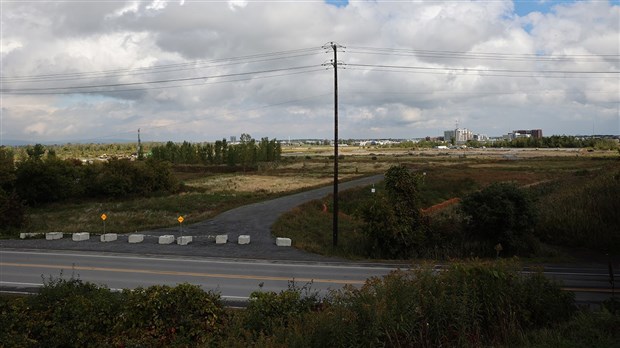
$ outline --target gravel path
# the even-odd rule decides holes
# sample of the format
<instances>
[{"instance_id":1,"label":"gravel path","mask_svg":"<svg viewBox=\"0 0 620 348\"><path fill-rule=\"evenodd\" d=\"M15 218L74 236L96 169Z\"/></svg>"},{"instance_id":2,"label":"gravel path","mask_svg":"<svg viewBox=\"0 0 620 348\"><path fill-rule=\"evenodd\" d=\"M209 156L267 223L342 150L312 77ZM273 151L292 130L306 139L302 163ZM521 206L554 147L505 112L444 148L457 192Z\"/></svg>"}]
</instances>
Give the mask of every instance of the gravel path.
<instances>
[{"instance_id":1,"label":"gravel path","mask_svg":"<svg viewBox=\"0 0 620 348\"><path fill-rule=\"evenodd\" d=\"M92 234L89 241L74 242L68 234L61 240L48 241L44 239L12 240L0 240L0 248L68 250L169 255L174 255L255 259L311 261L337 261L337 259L309 253L289 247L279 247L275 245L275 240L271 235L270 228L280 215L305 202L322 198L333 192L333 185L263 202L247 205L227 211L209 220L183 227L183 235L193 236L193 242L188 245L182 246L176 244L158 245L158 236L167 234L180 235L179 227L138 232L145 235L145 241L139 244L128 244L128 235L119 235L117 241L104 243L99 241L99 236ZM384 175L376 175L339 184L339 189L344 190L358 186L370 185L381 180ZM249 235L251 239L250 245L237 245L238 235ZM215 244L215 235L228 234L228 244Z\"/></svg>"}]
</instances>

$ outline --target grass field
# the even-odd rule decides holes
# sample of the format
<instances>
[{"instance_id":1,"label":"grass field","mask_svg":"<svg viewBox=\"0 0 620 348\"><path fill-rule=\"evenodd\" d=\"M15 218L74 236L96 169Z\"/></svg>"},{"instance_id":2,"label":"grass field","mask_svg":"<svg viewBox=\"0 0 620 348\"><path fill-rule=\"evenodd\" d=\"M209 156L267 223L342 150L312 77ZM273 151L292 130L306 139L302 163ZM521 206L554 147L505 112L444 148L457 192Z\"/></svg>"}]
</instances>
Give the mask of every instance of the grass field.
<instances>
[{"instance_id":1,"label":"grass field","mask_svg":"<svg viewBox=\"0 0 620 348\"><path fill-rule=\"evenodd\" d=\"M302 190L332 184L333 170L332 147L300 147L284 149L283 159L278 165L260 166L256 172L215 174L199 170L189 172L185 170L176 173L183 183L184 191L173 195L131 198L119 200L105 200L56 203L28 211L28 224L22 232L47 232L52 231L75 232L83 231L96 232L102 231L101 213L107 213L106 231L124 233L160 227L175 226L179 215L184 215L186 224L201 221L234 207ZM614 164L620 163L617 152L567 149L558 150L512 149L444 150L421 150L343 147L340 152L339 171L341 180L385 172L391 165L406 164L417 171L426 173L424 193L425 205L429 206L450 198L460 196L496 181L513 181L523 185L531 185L543 182L550 182L581 173L605 170Z\"/></svg>"}]
</instances>

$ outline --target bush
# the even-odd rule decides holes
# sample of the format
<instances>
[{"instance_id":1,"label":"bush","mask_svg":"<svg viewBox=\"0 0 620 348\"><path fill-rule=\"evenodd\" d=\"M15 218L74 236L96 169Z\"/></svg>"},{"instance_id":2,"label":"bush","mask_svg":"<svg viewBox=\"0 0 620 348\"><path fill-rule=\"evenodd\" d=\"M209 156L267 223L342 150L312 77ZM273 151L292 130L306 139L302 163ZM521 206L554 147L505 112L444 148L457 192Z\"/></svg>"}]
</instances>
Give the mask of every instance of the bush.
<instances>
[{"instance_id":1,"label":"bush","mask_svg":"<svg viewBox=\"0 0 620 348\"><path fill-rule=\"evenodd\" d=\"M421 176L413 173L407 168L403 166L393 166L385 174L385 193L377 193L377 198L367 205L361 214L365 223L364 231L368 240L368 253L370 257L391 258L407 258L416 254L416 250L423 246L426 238L425 234L426 226L422 224L420 208L421 202L418 192L422 182Z\"/></svg>"},{"instance_id":2,"label":"bush","mask_svg":"<svg viewBox=\"0 0 620 348\"><path fill-rule=\"evenodd\" d=\"M26 216L25 218L26 209L20 197L15 192L7 193L0 187L0 234L8 234L21 228L26 223Z\"/></svg>"},{"instance_id":3,"label":"bush","mask_svg":"<svg viewBox=\"0 0 620 348\"><path fill-rule=\"evenodd\" d=\"M544 241L558 245L593 248L611 253L617 253L620 249L620 199L620 171L615 169L602 172L594 172L583 178L571 178L555 186L550 187L548 191L541 195L537 207L540 212L540 218L536 227L536 233Z\"/></svg>"},{"instance_id":4,"label":"bush","mask_svg":"<svg viewBox=\"0 0 620 348\"><path fill-rule=\"evenodd\" d=\"M276 328L287 328L290 322L317 307L320 302L318 294L310 291L310 283L300 288L296 286L294 282L289 282L288 289L277 293L272 291L268 292L256 291L251 294L246 312L245 321L245 328L258 334L271 335Z\"/></svg>"},{"instance_id":5,"label":"bush","mask_svg":"<svg viewBox=\"0 0 620 348\"><path fill-rule=\"evenodd\" d=\"M45 203L59 201L71 197L80 196L82 187L80 183L80 173L77 167L70 162L60 160L53 157L46 160L28 160L20 164L17 168L15 185L18 195L29 204L34 205Z\"/></svg>"},{"instance_id":6,"label":"bush","mask_svg":"<svg viewBox=\"0 0 620 348\"><path fill-rule=\"evenodd\" d=\"M464 215L467 232L477 240L487 242L490 246L500 243L505 251L509 253L521 252L528 248L526 234L532 233L537 217L533 202L527 192L512 183L494 183L480 191L472 193L463 198L461 202L461 208Z\"/></svg>"},{"instance_id":7,"label":"bush","mask_svg":"<svg viewBox=\"0 0 620 348\"><path fill-rule=\"evenodd\" d=\"M109 289L73 278L67 280L60 278L47 280L38 295L26 298L26 316L30 319L20 323L19 331L26 331L29 338L38 346L57 347L67 346L78 347L96 347L107 341L117 318L121 302L120 294L112 292Z\"/></svg>"},{"instance_id":8,"label":"bush","mask_svg":"<svg viewBox=\"0 0 620 348\"><path fill-rule=\"evenodd\" d=\"M332 293L327 304L317 313L309 312L292 320L285 329L274 329L275 346L317 347L358 346L415 347L473 347L502 345L533 328L548 327L567 320L573 313L573 299L570 293L562 292L558 285L538 274L532 276L520 274L520 265L511 262L483 263L474 262L465 264L456 264L439 271L427 265L408 271L395 271L382 278L371 278L360 288L348 287Z\"/></svg>"},{"instance_id":9,"label":"bush","mask_svg":"<svg viewBox=\"0 0 620 348\"><path fill-rule=\"evenodd\" d=\"M212 292L205 292L197 286L185 283L174 287L164 286L154 286L123 291L123 299L122 316L117 319L114 341L114 345L127 346L184 346L207 345L217 339L221 333L224 314L219 295Z\"/></svg>"}]
</instances>

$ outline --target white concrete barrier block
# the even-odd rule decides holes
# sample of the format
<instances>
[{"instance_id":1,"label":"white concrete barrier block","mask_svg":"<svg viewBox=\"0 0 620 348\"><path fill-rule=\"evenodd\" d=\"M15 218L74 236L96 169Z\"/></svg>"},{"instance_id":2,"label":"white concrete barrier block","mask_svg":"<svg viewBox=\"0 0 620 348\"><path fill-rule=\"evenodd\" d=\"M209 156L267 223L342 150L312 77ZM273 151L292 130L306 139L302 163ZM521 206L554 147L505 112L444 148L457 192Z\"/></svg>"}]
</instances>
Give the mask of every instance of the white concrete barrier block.
<instances>
[{"instance_id":1,"label":"white concrete barrier block","mask_svg":"<svg viewBox=\"0 0 620 348\"><path fill-rule=\"evenodd\" d=\"M90 236L88 232L82 232L78 233L73 233L72 236L73 241L82 241L89 240Z\"/></svg>"},{"instance_id":2,"label":"white concrete barrier block","mask_svg":"<svg viewBox=\"0 0 620 348\"><path fill-rule=\"evenodd\" d=\"M42 233L20 233L20 239L23 239L36 237Z\"/></svg>"},{"instance_id":3,"label":"white concrete barrier block","mask_svg":"<svg viewBox=\"0 0 620 348\"><path fill-rule=\"evenodd\" d=\"M186 245L192 242L193 241L193 237L191 236L180 236L182 237L177 238L177 244L180 245Z\"/></svg>"},{"instance_id":4,"label":"white concrete barrier block","mask_svg":"<svg viewBox=\"0 0 620 348\"><path fill-rule=\"evenodd\" d=\"M140 243L144 241L144 234L131 234L130 236L129 234L128 241L130 243Z\"/></svg>"},{"instance_id":5,"label":"white concrete barrier block","mask_svg":"<svg viewBox=\"0 0 620 348\"><path fill-rule=\"evenodd\" d=\"M46 240L51 240L62 239L63 237L63 233L61 232L48 232L50 233L46 233Z\"/></svg>"},{"instance_id":6,"label":"white concrete barrier block","mask_svg":"<svg viewBox=\"0 0 620 348\"><path fill-rule=\"evenodd\" d=\"M118 237L116 233L109 233L105 234L102 234L100 237L101 242L107 242L116 241Z\"/></svg>"},{"instance_id":7,"label":"white concrete barrier block","mask_svg":"<svg viewBox=\"0 0 620 348\"><path fill-rule=\"evenodd\" d=\"M240 235L238 238L238 244L249 244L250 242L250 236L248 235Z\"/></svg>"},{"instance_id":8,"label":"white concrete barrier block","mask_svg":"<svg viewBox=\"0 0 620 348\"><path fill-rule=\"evenodd\" d=\"M170 244L174 242L175 238L173 235L163 235L161 236L160 236L158 241L160 245L161 244Z\"/></svg>"},{"instance_id":9,"label":"white concrete barrier block","mask_svg":"<svg viewBox=\"0 0 620 348\"><path fill-rule=\"evenodd\" d=\"M279 246L283 246L290 247L292 243L291 239L289 238L282 238L278 237L277 239L276 237L276 245Z\"/></svg>"},{"instance_id":10,"label":"white concrete barrier block","mask_svg":"<svg viewBox=\"0 0 620 348\"><path fill-rule=\"evenodd\" d=\"M228 235L217 235L216 238L216 244L226 244L228 239Z\"/></svg>"}]
</instances>

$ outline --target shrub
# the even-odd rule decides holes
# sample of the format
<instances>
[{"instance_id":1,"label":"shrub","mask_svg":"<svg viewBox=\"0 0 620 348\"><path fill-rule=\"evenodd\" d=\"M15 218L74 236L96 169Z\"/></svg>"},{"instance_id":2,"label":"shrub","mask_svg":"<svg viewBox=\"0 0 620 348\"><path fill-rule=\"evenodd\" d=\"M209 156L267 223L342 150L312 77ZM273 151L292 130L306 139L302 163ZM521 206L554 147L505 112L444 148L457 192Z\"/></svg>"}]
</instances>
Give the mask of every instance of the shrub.
<instances>
[{"instance_id":1,"label":"shrub","mask_svg":"<svg viewBox=\"0 0 620 348\"><path fill-rule=\"evenodd\" d=\"M540 218L536 227L536 232L543 241L561 245L593 248L616 254L620 249L620 199L620 173L617 169L593 173L584 178L573 178L556 186L552 187L540 197L537 207L540 212Z\"/></svg>"},{"instance_id":2,"label":"shrub","mask_svg":"<svg viewBox=\"0 0 620 348\"><path fill-rule=\"evenodd\" d=\"M407 168L403 166L393 166L385 174L385 193L377 193L377 198L367 205L362 214L365 225L364 231L368 239L368 252L371 257L392 258L407 258L415 255L416 249L421 247L425 241L425 227L422 223L420 208L419 188L422 182L421 176L413 173Z\"/></svg>"},{"instance_id":3,"label":"shrub","mask_svg":"<svg viewBox=\"0 0 620 348\"><path fill-rule=\"evenodd\" d=\"M527 233L532 233L537 217L533 202L528 193L513 183L495 183L479 191L471 193L462 199L461 206L464 215L467 232L477 240L487 242L491 245L501 243L503 249L510 253L522 251L527 247L524 237Z\"/></svg>"},{"instance_id":4,"label":"shrub","mask_svg":"<svg viewBox=\"0 0 620 348\"><path fill-rule=\"evenodd\" d=\"M26 214L26 209L21 199L16 192L7 193L0 187L0 234L9 234L23 226L26 221L25 212Z\"/></svg>"},{"instance_id":5,"label":"shrub","mask_svg":"<svg viewBox=\"0 0 620 348\"><path fill-rule=\"evenodd\" d=\"M53 157L45 160L28 160L20 164L17 168L15 185L18 195L28 203L34 205L44 203L59 201L71 197L79 195L81 191L80 179L80 174L77 168L71 163Z\"/></svg>"},{"instance_id":6,"label":"shrub","mask_svg":"<svg viewBox=\"0 0 620 348\"><path fill-rule=\"evenodd\" d=\"M271 335L276 328L287 328L290 322L317 307L320 302L317 292L312 293L310 288L311 284L307 284L300 288L296 286L294 282L289 282L289 288L278 293L271 291L267 292L257 291L251 294L245 317L245 328L252 331L256 334Z\"/></svg>"},{"instance_id":7,"label":"shrub","mask_svg":"<svg viewBox=\"0 0 620 348\"><path fill-rule=\"evenodd\" d=\"M120 294L111 292L109 289L73 278L67 280L60 278L50 278L44 285L37 296L33 296L26 299L26 315L29 319L21 323L20 330L27 332L28 338L40 346L55 347L68 346L95 347L106 341L116 321L121 301Z\"/></svg>"},{"instance_id":8,"label":"shrub","mask_svg":"<svg viewBox=\"0 0 620 348\"><path fill-rule=\"evenodd\" d=\"M117 319L114 342L115 345L121 345L160 346L186 346L207 345L217 339L222 331L222 325L224 318L224 311L218 294L204 291L197 286L185 283L174 287L164 286L154 286L123 291L123 299L122 316Z\"/></svg>"},{"instance_id":9,"label":"shrub","mask_svg":"<svg viewBox=\"0 0 620 348\"><path fill-rule=\"evenodd\" d=\"M360 288L348 287L334 293L328 306L318 314L297 320L287 331L298 333L289 335L286 344L305 347L324 346L463 347L495 346L504 343L530 329L550 326L568 319L574 311L572 295L561 291L559 286L541 275L524 275L519 272L520 265L510 262L485 263L475 262L464 264L455 264L441 271L425 266L409 271L395 271L384 277L370 279Z\"/></svg>"}]
</instances>

